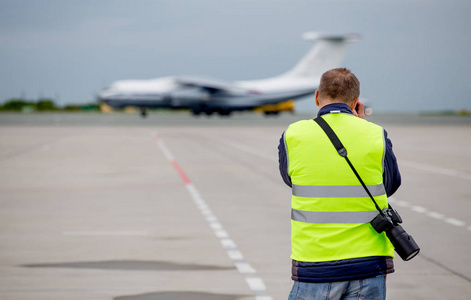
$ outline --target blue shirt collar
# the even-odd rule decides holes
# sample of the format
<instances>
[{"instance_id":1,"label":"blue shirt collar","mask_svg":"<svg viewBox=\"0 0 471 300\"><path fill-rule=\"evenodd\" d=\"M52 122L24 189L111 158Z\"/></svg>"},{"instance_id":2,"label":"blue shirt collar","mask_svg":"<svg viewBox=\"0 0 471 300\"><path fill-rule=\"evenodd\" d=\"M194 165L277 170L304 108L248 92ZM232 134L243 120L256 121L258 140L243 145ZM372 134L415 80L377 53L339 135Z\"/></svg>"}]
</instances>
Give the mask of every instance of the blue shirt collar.
<instances>
[{"instance_id":1,"label":"blue shirt collar","mask_svg":"<svg viewBox=\"0 0 471 300\"><path fill-rule=\"evenodd\" d=\"M324 106L319 110L317 115L318 117L331 112L334 111L338 112L343 113L353 114L352 111L348 105L344 103L332 103Z\"/></svg>"}]
</instances>

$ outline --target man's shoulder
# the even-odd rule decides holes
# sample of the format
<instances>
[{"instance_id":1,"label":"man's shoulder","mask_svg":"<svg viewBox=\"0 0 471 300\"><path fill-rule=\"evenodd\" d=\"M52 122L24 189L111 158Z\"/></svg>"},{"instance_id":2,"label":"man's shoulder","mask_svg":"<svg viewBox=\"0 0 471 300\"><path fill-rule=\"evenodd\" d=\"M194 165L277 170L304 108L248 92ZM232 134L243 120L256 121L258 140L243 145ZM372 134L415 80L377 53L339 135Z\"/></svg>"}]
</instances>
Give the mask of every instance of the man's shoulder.
<instances>
[{"instance_id":1,"label":"man's shoulder","mask_svg":"<svg viewBox=\"0 0 471 300\"><path fill-rule=\"evenodd\" d=\"M300 120L296 122L292 123L287 127L289 128L293 128L305 126L315 123L313 121L313 119L306 119L304 120Z\"/></svg>"},{"instance_id":2,"label":"man's shoulder","mask_svg":"<svg viewBox=\"0 0 471 300\"><path fill-rule=\"evenodd\" d=\"M284 134L286 139L288 135L290 137L302 135L306 132L306 130L311 131L309 128L313 126L315 126L316 123L312 119L309 119L305 120L300 120L289 125Z\"/></svg>"},{"instance_id":3,"label":"man's shoulder","mask_svg":"<svg viewBox=\"0 0 471 300\"><path fill-rule=\"evenodd\" d=\"M384 130L383 127L375 123L362 119L367 125L365 126L369 126L378 130Z\"/></svg>"},{"instance_id":4,"label":"man's shoulder","mask_svg":"<svg viewBox=\"0 0 471 300\"><path fill-rule=\"evenodd\" d=\"M381 129L382 131L383 127L375 123L369 121L365 119L364 119L351 115L352 120L353 120L357 121L360 125L372 128Z\"/></svg>"}]
</instances>

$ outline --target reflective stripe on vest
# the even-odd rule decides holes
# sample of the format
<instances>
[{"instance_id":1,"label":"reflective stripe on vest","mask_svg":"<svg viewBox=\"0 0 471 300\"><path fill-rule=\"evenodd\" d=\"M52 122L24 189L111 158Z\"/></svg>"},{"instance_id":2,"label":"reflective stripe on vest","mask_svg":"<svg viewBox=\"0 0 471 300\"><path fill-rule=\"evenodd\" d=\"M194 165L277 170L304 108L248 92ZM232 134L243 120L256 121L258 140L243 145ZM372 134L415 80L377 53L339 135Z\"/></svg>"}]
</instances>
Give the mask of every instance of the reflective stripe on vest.
<instances>
[{"instance_id":1,"label":"reflective stripe on vest","mask_svg":"<svg viewBox=\"0 0 471 300\"><path fill-rule=\"evenodd\" d=\"M322 198L327 197L331 198L348 197L369 197L362 185L352 186L337 186L333 185L325 186L301 185L292 184L292 195L299 197L311 197ZM385 189L383 183L375 185L366 185L373 197L382 195L386 194Z\"/></svg>"},{"instance_id":2,"label":"reflective stripe on vest","mask_svg":"<svg viewBox=\"0 0 471 300\"><path fill-rule=\"evenodd\" d=\"M378 215L378 211L357 211L335 212L304 211L300 210L292 209L291 215L291 219L295 221L303 222L308 223L368 223L374 218Z\"/></svg>"}]
</instances>

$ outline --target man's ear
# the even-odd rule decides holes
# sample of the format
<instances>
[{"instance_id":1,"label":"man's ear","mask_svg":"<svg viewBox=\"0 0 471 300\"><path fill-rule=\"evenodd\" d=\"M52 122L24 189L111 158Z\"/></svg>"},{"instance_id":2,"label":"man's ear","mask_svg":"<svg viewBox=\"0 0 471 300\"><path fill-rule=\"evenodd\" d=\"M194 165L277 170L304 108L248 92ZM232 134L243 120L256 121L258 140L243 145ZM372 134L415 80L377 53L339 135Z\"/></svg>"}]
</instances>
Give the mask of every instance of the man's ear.
<instances>
[{"instance_id":1,"label":"man's ear","mask_svg":"<svg viewBox=\"0 0 471 300\"><path fill-rule=\"evenodd\" d=\"M318 97L319 92L318 94L318 90L316 90L315 93L315 102L316 106L319 106L320 105Z\"/></svg>"},{"instance_id":2,"label":"man's ear","mask_svg":"<svg viewBox=\"0 0 471 300\"><path fill-rule=\"evenodd\" d=\"M359 102L359 98L355 99L351 104L350 107L352 111L354 110L358 103Z\"/></svg>"}]
</instances>

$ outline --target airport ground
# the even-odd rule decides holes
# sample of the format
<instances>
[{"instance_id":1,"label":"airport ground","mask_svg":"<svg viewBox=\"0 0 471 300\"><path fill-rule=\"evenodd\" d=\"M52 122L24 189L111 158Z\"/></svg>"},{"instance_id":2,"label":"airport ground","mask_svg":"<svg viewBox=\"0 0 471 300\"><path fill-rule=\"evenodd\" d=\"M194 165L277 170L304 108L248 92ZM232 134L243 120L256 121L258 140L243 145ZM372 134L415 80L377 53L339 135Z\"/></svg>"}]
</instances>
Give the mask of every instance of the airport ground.
<instances>
[{"instance_id":1,"label":"airport ground","mask_svg":"<svg viewBox=\"0 0 471 300\"><path fill-rule=\"evenodd\" d=\"M310 116L283 115L278 118L266 118L252 114L242 114L227 118L194 118L185 114L150 114L146 120L136 115L62 114L0 114L0 299L17 300L73 300L77 299L116 300L180 299L213 300L286 299L292 284L290 277L290 190L282 181L278 173L277 150L280 135L290 123ZM471 153L471 117L451 116L379 115L368 118L384 126L393 142L403 180L401 188L390 200L403 216L405 228L423 248L419 256L408 262L395 258L395 273L388 276L387 300L422 299L469 299L471 292Z\"/></svg>"}]
</instances>

